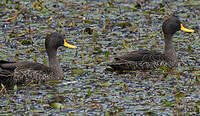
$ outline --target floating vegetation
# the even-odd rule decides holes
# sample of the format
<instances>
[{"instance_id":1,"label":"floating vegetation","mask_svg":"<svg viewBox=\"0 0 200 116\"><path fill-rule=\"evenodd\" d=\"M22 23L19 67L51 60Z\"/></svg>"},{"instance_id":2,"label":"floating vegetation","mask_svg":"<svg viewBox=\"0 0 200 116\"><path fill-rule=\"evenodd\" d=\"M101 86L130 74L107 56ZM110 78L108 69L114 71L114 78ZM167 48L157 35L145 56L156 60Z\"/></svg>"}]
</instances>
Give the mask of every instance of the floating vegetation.
<instances>
[{"instance_id":1,"label":"floating vegetation","mask_svg":"<svg viewBox=\"0 0 200 116\"><path fill-rule=\"evenodd\" d=\"M114 0L116 1L92 0L68 0L40 0L34 1L28 0L24 1L20 0L0 0L0 50L0 59L14 61L22 60L42 63L47 64L46 54L44 47L44 38L46 34L56 31L66 35L66 40L78 46L77 50L67 50L61 47L58 51L60 62L66 79L47 83L29 84L18 86L11 90L6 88L0 84L0 115L103 115L107 116L116 115L124 116L129 115L199 115L200 109L200 39L199 23L200 15L199 1L191 0L186 1L182 0L176 1L140 0L132 1ZM111 61L113 56L134 50L143 49L157 50L163 51L163 41L161 31L161 25L164 18L175 12L179 16L185 25L195 30L195 33L185 35L185 33L179 32L173 37L174 44L177 49L177 54L179 66L175 69L170 70L165 67L156 70L140 71L124 72L120 74L115 72L106 71L105 63Z\"/></svg>"}]
</instances>

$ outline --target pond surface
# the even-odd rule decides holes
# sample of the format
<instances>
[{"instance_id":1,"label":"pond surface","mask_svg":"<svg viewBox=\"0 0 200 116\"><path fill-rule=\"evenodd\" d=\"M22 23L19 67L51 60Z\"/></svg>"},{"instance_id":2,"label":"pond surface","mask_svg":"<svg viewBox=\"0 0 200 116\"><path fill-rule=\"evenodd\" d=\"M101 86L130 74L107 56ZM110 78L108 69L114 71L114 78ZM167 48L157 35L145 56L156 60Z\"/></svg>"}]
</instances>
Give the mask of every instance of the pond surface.
<instances>
[{"instance_id":1,"label":"pond surface","mask_svg":"<svg viewBox=\"0 0 200 116\"><path fill-rule=\"evenodd\" d=\"M45 52L44 43L44 38L47 33L56 31L65 34L69 43L76 45L79 49L68 49L63 47L59 49L58 55L64 71L65 79L52 82L47 82L43 84L28 84L16 87L12 90L2 90L0 94L0 115L83 115L125 115L196 115L200 114L200 33L199 29L200 19L200 2L193 0L187 1L183 0L173 1L168 0L164 1L156 0L117 0L113 1L95 0L51 0L47 1L43 0L36 1L32 0L4 0L0 2L0 50L0 59L4 60L15 61L21 60L44 63L46 63L47 56ZM173 39L177 52L179 67L169 72L161 69L145 71L134 71L124 74L120 74L104 70L107 68L104 64L111 61L116 54L122 54L132 50L145 49L151 49L161 51L163 50L164 43L162 38L161 27L164 17L176 12L185 27L194 29L196 33L177 32Z\"/></svg>"}]
</instances>

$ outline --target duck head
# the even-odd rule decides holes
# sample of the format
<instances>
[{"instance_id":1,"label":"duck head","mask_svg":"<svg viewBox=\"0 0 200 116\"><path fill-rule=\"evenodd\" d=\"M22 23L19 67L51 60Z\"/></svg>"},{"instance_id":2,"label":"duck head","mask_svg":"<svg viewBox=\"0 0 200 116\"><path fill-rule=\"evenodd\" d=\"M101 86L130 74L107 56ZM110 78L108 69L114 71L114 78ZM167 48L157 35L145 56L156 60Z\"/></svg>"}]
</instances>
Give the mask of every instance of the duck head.
<instances>
[{"instance_id":1,"label":"duck head","mask_svg":"<svg viewBox=\"0 0 200 116\"><path fill-rule=\"evenodd\" d=\"M61 46L65 46L69 48L78 48L76 46L68 44L65 39L64 35L63 35L59 33L55 32L53 33L52 33L46 36L45 40L45 44L46 50L51 49L57 50L57 48Z\"/></svg>"},{"instance_id":2,"label":"duck head","mask_svg":"<svg viewBox=\"0 0 200 116\"><path fill-rule=\"evenodd\" d=\"M177 32L177 31L181 30L185 32L194 32L194 30L190 29L188 29L184 27L183 26L181 23L181 22L178 17L174 16L171 16L171 17L164 21L162 26L162 30L165 36L169 35L170 36L171 36Z\"/></svg>"}]
</instances>

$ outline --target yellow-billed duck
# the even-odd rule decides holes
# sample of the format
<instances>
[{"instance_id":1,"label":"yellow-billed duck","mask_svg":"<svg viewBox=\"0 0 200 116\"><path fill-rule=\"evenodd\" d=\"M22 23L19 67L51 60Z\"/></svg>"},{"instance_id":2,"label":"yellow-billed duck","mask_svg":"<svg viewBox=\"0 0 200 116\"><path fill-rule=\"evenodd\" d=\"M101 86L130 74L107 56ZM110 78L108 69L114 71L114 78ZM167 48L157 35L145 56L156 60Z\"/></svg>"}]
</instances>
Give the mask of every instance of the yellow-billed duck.
<instances>
[{"instance_id":1,"label":"yellow-billed duck","mask_svg":"<svg viewBox=\"0 0 200 116\"><path fill-rule=\"evenodd\" d=\"M12 62L8 61L0 60L0 83L6 86L11 86L16 84L20 84L32 82L43 82L50 79L63 79L63 72L56 55L57 53L57 48L61 46L65 46L69 48L77 48L76 46L68 44L65 39L64 37L65 36L59 33L55 32L46 36L45 41L45 46L48 57L49 65L49 67L39 63L27 62L24 61L20 62Z\"/></svg>"},{"instance_id":2,"label":"yellow-billed duck","mask_svg":"<svg viewBox=\"0 0 200 116\"><path fill-rule=\"evenodd\" d=\"M117 71L130 70L147 70L159 68L161 66L167 66L168 68L172 68L177 66L177 63L176 52L173 44L172 37L177 31L181 30L187 32L194 32L194 30L190 29L186 29L181 23L181 22L178 17L174 16L172 16L163 22L162 29L164 36L164 43L165 41L164 51L165 52L161 53L157 51L141 50L137 51L133 51L120 56L115 57L113 62L106 64L111 67L115 70Z\"/></svg>"}]
</instances>

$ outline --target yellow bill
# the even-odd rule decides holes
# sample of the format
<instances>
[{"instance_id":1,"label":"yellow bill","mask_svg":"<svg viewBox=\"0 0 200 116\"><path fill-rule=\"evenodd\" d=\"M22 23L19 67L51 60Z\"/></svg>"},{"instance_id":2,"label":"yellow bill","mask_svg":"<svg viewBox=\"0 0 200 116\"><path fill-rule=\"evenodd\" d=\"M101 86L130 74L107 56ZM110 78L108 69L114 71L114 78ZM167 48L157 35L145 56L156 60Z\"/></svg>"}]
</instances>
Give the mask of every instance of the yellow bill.
<instances>
[{"instance_id":1,"label":"yellow bill","mask_svg":"<svg viewBox=\"0 0 200 116\"><path fill-rule=\"evenodd\" d=\"M185 32L194 32L194 30L185 28L186 27L183 27L182 23L181 26L181 30Z\"/></svg>"},{"instance_id":2,"label":"yellow bill","mask_svg":"<svg viewBox=\"0 0 200 116\"><path fill-rule=\"evenodd\" d=\"M78 48L74 45L70 45L70 44L65 41L67 40L64 40L64 46L68 47L69 48Z\"/></svg>"}]
</instances>

